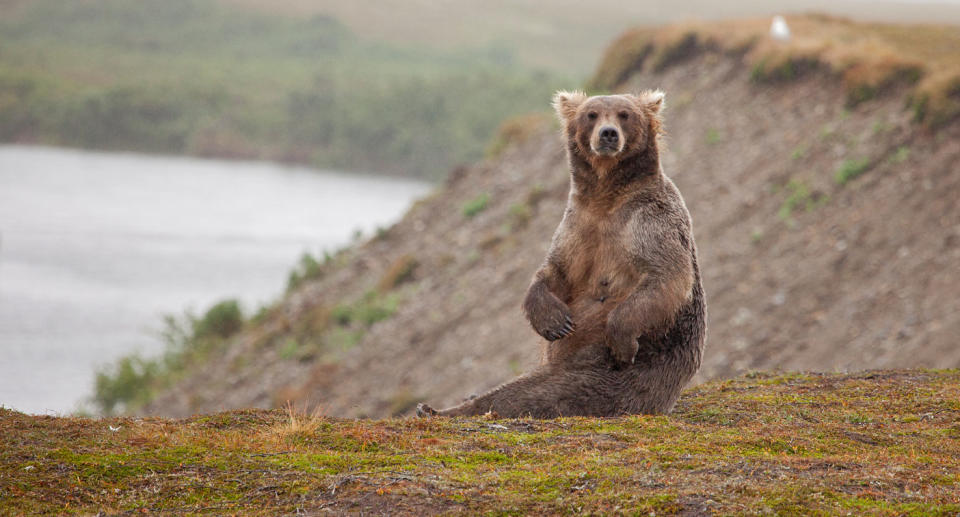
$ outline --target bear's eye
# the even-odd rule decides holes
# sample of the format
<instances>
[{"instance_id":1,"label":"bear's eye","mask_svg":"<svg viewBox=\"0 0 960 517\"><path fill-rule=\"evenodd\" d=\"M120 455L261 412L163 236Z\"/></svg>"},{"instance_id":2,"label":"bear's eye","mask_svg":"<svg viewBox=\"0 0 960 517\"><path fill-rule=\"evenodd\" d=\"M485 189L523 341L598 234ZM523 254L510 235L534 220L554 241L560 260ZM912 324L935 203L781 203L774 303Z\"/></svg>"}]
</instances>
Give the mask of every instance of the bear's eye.
<instances>
[{"instance_id":1,"label":"bear's eye","mask_svg":"<svg viewBox=\"0 0 960 517\"><path fill-rule=\"evenodd\" d=\"M621 120L626 120L630 117L629 116L628 112L624 111L622 111L618 113L618 118Z\"/></svg>"},{"instance_id":2,"label":"bear's eye","mask_svg":"<svg viewBox=\"0 0 960 517\"><path fill-rule=\"evenodd\" d=\"M592 111L588 113L588 119L593 120L597 119L598 115L597 112Z\"/></svg>"}]
</instances>

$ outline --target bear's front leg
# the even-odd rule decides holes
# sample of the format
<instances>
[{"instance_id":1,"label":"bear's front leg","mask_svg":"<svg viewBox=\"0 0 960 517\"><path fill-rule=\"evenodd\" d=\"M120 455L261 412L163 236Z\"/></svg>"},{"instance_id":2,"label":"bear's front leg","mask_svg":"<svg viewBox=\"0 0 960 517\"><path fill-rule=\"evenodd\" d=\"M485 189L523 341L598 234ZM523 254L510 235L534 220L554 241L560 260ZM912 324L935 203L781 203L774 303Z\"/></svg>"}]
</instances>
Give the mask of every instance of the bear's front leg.
<instances>
[{"instance_id":1,"label":"bear's front leg","mask_svg":"<svg viewBox=\"0 0 960 517\"><path fill-rule=\"evenodd\" d=\"M606 344L609 348L614 359L620 365L633 364L639 348L639 342L640 332L636 327L634 318L626 318L623 314L617 315L617 310L611 312L608 318L606 328Z\"/></svg>"},{"instance_id":2,"label":"bear's front leg","mask_svg":"<svg viewBox=\"0 0 960 517\"><path fill-rule=\"evenodd\" d=\"M575 330L575 325L570 308L566 304L550 291L545 280L538 277L531 285L524 300L523 307L525 314L535 331L549 341L555 341L569 335Z\"/></svg>"},{"instance_id":3,"label":"bear's front leg","mask_svg":"<svg viewBox=\"0 0 960 517\"><path fill-rule=\"evenodd\" d=\"M638 351L640 337L646 334L660 331L672 325L677 314L690 295L692 287L692 275L689 268L689 262L681 262L668 269L664 267L659 275L648 276L636 291L609 313L606 325L606 342L618 364L632 364Z\"/></svg>"}]
</instances>

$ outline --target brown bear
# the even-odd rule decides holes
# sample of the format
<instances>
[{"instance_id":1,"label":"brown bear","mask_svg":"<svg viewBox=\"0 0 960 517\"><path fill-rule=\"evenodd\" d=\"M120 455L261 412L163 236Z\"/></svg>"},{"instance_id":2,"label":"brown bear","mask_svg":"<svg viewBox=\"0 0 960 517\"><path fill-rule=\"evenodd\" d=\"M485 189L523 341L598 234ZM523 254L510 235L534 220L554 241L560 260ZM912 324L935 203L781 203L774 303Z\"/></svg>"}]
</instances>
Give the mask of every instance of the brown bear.
<instances>
[{"instance_id":1,"label":"brown bear","mask_svg":"<svg viewBox=\"0 0 960 517\"><path fill-rule=\"evenodd\" d=\"M699 369L706 336L706 308L689 214L677 187L662 172L659 153L664 93L657 91L620 95L588 97L581 92L557 92L553 104L563 125L571 176L571 188L566 209L543 265L536 273L526 295L522 310L535 330L548 341L544 363L534 371L458 406L438 411L422 403L416 412L421 416L454 416L492 413L502 417L606 416L665 413L672 410L681 390Z\"/></svg>"}]
</instances>

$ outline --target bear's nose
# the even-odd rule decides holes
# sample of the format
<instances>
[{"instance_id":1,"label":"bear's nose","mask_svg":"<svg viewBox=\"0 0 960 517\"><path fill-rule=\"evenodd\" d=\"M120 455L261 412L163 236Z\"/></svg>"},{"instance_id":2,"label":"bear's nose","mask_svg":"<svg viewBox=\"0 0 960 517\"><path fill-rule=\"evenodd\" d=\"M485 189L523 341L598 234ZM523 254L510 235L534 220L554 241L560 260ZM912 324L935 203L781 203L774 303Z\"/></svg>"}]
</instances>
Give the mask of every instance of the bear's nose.
<instances>
[{"instance_id":1,"label":"bear's nose","mask_svg":"<svg viewBox=\"0 0 960 517\"><path fill-rule=\"evenodd\" d=\"M601 127L599 135L600 139L604 141L617 142L619 138L618 132L616 128L611 126Z\"/></svg>"}]
</instances>

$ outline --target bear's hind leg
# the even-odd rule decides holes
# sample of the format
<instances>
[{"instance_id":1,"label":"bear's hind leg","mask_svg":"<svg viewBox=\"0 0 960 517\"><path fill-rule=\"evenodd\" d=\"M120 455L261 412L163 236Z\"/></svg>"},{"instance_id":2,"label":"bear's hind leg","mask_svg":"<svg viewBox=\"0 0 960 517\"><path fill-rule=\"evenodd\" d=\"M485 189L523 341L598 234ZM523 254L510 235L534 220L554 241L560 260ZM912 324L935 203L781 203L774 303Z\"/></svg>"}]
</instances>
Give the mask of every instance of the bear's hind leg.
<instances>
[{"instance_id":1,"label":"bear's hind leg","mask_svg":"<svg viewBox=\"0 0 960 517\"><path fill-rule=\"evenodd\" d=\"M418 405L417 414L422 417L441 416L472 416L490 413L503 418L529 417L540 418L552 418L564 416L604 416L618 413L617 403L618 395L622 389L616 375L611 376L610 369L598 365L573 370L547 366L542 367L501 386L485 394L445 410L436 410L424 404Z\"/></svg>"}]
</instances>

